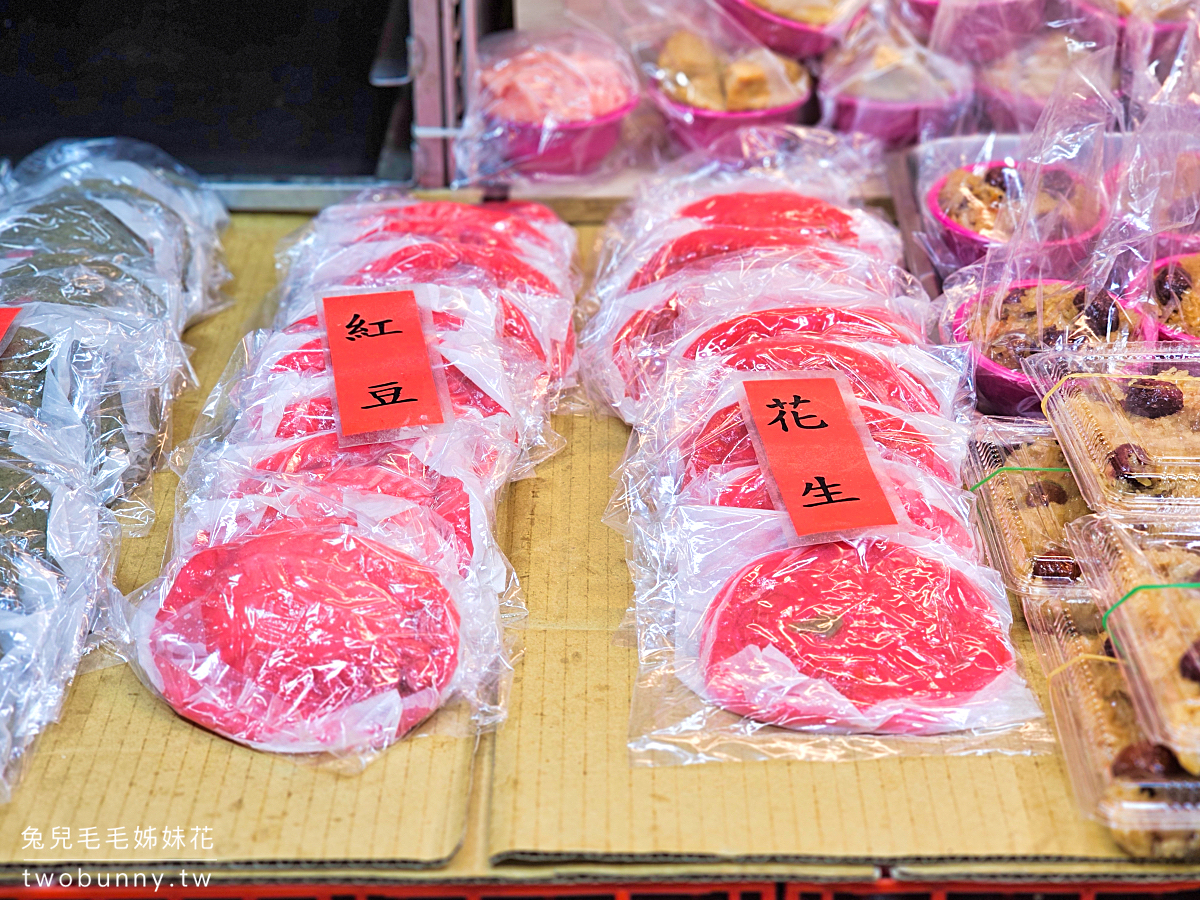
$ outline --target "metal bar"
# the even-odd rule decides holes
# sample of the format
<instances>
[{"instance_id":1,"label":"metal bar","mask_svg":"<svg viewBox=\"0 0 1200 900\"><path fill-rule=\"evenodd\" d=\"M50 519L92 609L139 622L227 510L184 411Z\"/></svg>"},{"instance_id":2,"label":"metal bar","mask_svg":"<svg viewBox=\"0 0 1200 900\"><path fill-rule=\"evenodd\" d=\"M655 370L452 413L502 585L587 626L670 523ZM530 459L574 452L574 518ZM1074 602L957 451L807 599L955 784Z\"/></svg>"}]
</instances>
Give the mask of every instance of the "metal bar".
<instances>
[{"instance_id":1,"label":"metal bar","mask_svg":"<svg viewBox=\"0 0 1200 900\"><path fill-rule=\"evenodd\" d=\"M324 179L262 179L258 180L240 179L211 179L204 182L205 186L214 190L229 209L236 211L257 211L313 213L331 204L351 197L368 188L391 184L403 186L400 182L383 181L373 177L365 176L354 178Z\"/></svg>"},{"instance_id":2,"label":"metal bar","mask_svg":"<svg viewBox=\"0 0 1200 900\"><path fill-rule=\"evenodd\" d=\"M441 0L409 0L411 34L410 45L410 69L413 75L413 125L424 128L442 128L446 125L444 109L443 82ZM423 137L414 140L413 167L416 180L420 185L428 187L441 187L446 184L447 164L445 140L437 137ZM427 41L422 35L434 36Z\"/></svg>"}]
</instances>

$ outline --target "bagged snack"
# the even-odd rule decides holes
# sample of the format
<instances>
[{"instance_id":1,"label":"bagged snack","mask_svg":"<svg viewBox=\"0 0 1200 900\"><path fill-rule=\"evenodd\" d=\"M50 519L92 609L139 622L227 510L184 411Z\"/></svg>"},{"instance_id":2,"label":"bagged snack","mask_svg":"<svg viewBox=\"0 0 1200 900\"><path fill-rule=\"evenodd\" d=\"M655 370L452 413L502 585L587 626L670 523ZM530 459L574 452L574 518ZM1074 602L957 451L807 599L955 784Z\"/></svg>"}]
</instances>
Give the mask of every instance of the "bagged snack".
<instances>
[{"instance_id":1,"label":"bagged snack","mask_svg":"<svg viewBox=\"0 0 1200 900\"><path fill-rule=\"evenodd\" d=\"M894 10L876 1L853 23L842 45L827 55L819 88L822 108L822 125L838 131L861 132L876 138L892 149L916 142L924 129L943 130L941 123L954 120L970 102L971 73L967 67L923 47L901 21Z\"/></svg>"},{"instance_id":2,"label":"bagged snack","mask_svg":"<svg viewBox=\"0 0 1200 900\"><path fill-rule=\"evenodd\" d=\"M674 0L656 0L652 4L621 2L615 9L620 37L640 68L651 99L666 120L668 132L675 143L686 150L700 149L744 126L798 123L812 90L811 74L798 62L767 49L714 0L688 4Z\"/></svg>"},{"instance_id":3,"label":"bagged snack","mask_svg":"<svg viewBox=\"0 0 1200 900\"><path fill-rule=\"evenodd\" d=\"M882 343L921 344L928 304L918 283L899 267L879 264L855 252L822 251L776 252L752 260L716 259L703 274L681 273L634 292L615 295L604 303L582 332L580 354L602 399L630 422L636 417L636 403L649 393L670 357L705 358L757 340L818 335L844 340L869 339Z\"/></svg>"},{"instance_id":4,"label":"bagged snack","mask_svg":"<svg viewBox=\"0 0 1200 900\"><path fill-rule=\"evenodd\" d=\"M1015 726L1038 715L1036 704L1021 681L1006 633L1011 615L996 577L927 542L895 537L788 547L780 513L679 505L665 523L688 549L663 562L663 576L639 604L642 629L664 628L662 647L652 642L646 649L632 709L631 748L635 764L774 758L834 759L881 752L920 752L917 745L887 739L970 731L976 736L959 735L966 745L982 732ZM788 731L819 735L874 734L860 744L852 738L806 740ZM952 743L939 743L939 752L952 751Z\"/></svg>"},{"instance_id":5,"label":"bagged snack","mask_svg":"<svg viewBox=\"0 0 1200 900\"><path fill-rule=\"evenodd\" d=\"M101 138L95 139L54 141L24 158L12 173L13 180L20 185L29 185L52 176L80 184L107 181L128 193L144 194L161 204L164 215L174 214L182 219L187 231L183 252L186 271L181 286L186 296L186 317L189 323L216 312L223 304L219 288L230 277L224 263L219 237L229 221L228 213L214 192L200 187L200 176L153 145L127 138Z\"/></svg>"},{"instance_id":6,"label":"bagged snack","mask_svg":"<svg viewBox=\"0 0 1200 900\"><path fill-rule=\"evenodd\" d=\"M358 754L381 750L417 725L441 704L458 667L460 611L453 579L405 554L400 537L382 541L361 530L285 519L276 527L175 560L162 577L140 593L132 624L142 676L184 717L251 746L280 752Z\"/></svg>"},{"instance_id":7,"label":"bagged snack","mask_svg":"<svg viewBox=\"0 0 1200 900\"><path fill-rule=\"evenodd\" d=\"M552 31L510 31L491 34L479 43L477 69L461 131L454 143L459 182L466 184L510 183L515 180L586 176L598 171L621 141L623 120L639 102L638 78L632 63L622 49L597 30L563 29Z\"/></svg>"},{"instance_id":8,"label":"bagged snack","mask_svg":"<svg viewBox=\"0 0 1200 900\"><path fill-rule=\"evenodd\" d=\"M980 530L988 549L988 557L1001 572L1008 588L1024 597L1054 597L1066 600L1089 598L1080 568L1068 544L1064 526L1090 513L1051 429L1048 424L1027 420L1009 420L990 418L980 421L974 431L965 477L979 501L977 508Z\"/></svg>"}]
</instances>

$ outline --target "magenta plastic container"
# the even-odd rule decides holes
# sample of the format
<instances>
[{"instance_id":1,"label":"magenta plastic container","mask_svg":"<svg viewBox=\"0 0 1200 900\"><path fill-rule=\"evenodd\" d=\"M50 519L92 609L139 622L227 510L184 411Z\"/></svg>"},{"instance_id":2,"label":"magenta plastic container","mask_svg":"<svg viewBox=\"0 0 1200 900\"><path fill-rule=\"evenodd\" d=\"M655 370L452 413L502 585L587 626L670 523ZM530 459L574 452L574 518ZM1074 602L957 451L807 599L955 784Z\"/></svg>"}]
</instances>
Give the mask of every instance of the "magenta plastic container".
<instances>
[{"instance_id":1,"label":"magenta plastic container","mask_svg":"<svg viewBox=\"0 0 1200 900\"><path fill-rule=\"evenodd\" d=\"M941 117L950 118L953 110L967 101L967 95L954 95L949 98L935 101L884 101L847 94L840 94L833 98L834 107L831 126L836 131L856 131L877 138L891 150L911 145L919 139L922 121L934 122Z\"/></svg>"},{"instance_id":2,"label":"magenta plastic container","mask_svg":"<svg viewBox=\"0 0 1200 900\"><path fill-rule=\"evenodd\" d=\"M979 411L989 415L1012 416L1041 416L1040 400L1029 379L1024 373L1011 370L993 361L972 344L970 353L975 369ZM970 342L967 327L967 316L982 299L982 295L978 295L961 305L955 313L952 324L952 333L956 341ZM1142 318L1140 340L1153 340L1157 324L1147 318ZM1012 282L1010 289L1027 288L1039 284L1038 278ZM1044 279L1040 283L1047 285L1069 284L1066 280Z\"/></svg>"},{"instance_id":3,"label":"magenta plastic container","mask_svg":"<svg viewBox=\"0 0 1200 900\"><path fill-rule=\"evenodd\" d=\"M489 121L489 131L500 129L500 152L516 171L529 174L560 175L564 176L585 175L595 171L620 140L623 119L638 106L639 99L635 96L622 106L600 117L583 121L559 123L549 133L542 122L526 123L495 119Z\"/></svg>"},{"instance_id":4,"label":"magenta plastic container","mask_svg":"<svg viewBox=\"0 0 1200 900\"><path fill-rule=\"evenodd\" d=\"M1072 14L1085 22L1089 20L1095 23L1094 33L1089 34L1085 24L1080 36L1102 40L1107 33L1115 33L1119 41L1124 38L1126 27L1126 19L1111 11L1102 8L1085 0L1063 0ZM1151 50L1151 58L1160 60L1173 58L1183 34L1188 26L1186 16L1183 20L1155 21Z\"/></svg>"},{"instance_id":5,"label":"magenta plastic container","mask_svg":"<svg viewBox=\"0 0 1200 900\"><path fill-rule=\"evenodd\" d=\"M926 43L930 38L934 21L939 5L939 0L908 0L908 6L913 15L912 20L908 23L915 37L922 43Z\"/></svg>"},{"instance_id":6,"label":"magenta plastic container","mask_svg":"<svg viewBox=\"0 0 1200 900\"><path fill-rule=\"evenodd\" d=\"M811 93L788 105L762 110L738 111L714 111L686 105L673 100L654 87L650 92L653 100L666 118L668 131L675 142L689 149L700 149L708 147L719 138L744 126L756 126L798 123L804 106L808 103Z\"/></svg>"},{"instance_id":7,"label":"magenta plastic container","mask_svg":"<svg viewBox=\"0 0 1200 900\"><path fill-rule=\"evenodd\" d=\"M938 231L949 250L962 265L970 265L983 257L993 242L949 218L942 210L938 201L940 191L949 177L949 172L936 181L926 194L925 201L926 212L937 224ZM1069 238L1045 242L1047 270L1059 269L1078 264L1088 255L1103 229L1109 210L1105 199L1095 223L1084 232ZM1003 161L992 161L986 166L1003 165Z\"/></svg>"},{"instance_id":8,"label":"magenta plastic container","mask_svg":"<svg viewBox=\"0 0 1200 900\"><path fill-rule=\"evenodd\" d=\"M1048 102L1048 98L1019 94L993 87L980 80L977 84L976 91L980 107L990 124L991 129L998 132L1027 133L1034 130L1040 117Z\"/></svg>"},{"instance_id":9,"label":"magenta plastic container","mask_svg":"<svg viewBox=\"0 0 1200 900\"><path fill-rule=\"evenodd\" d=\"M979 0L957 17L955 24L955 39L951 54L956 59L977 65L997 59L1022 45L1042 28L1046 20L1046 0Z\"/></svg>"},{"instance_id":10,"label":"magenta plastic container","mask_svg":"<svg viewBox=\"0 0 1200 900\"><path fill-rule=\"evenodd\" d=\"M1143 292L1148 293L1153 287L1153 279L1148 277L1145 269L1132 280L1130 286L1121 304L1127 308L1133 307L1140 299ZM1157 339L1161 341L1192 343L1200 343L1200 338L1183 331L1160 324L1156 322ZM1153 268L1155 277L1160 270L1185 257L1195 255L1194 252L1181 252L1155 261ZM1147 301L1152 304L1156 302L1152 296ZM1180 239L1191 236L1180 235Z\"/></svg>"},{"instance_id":11,"label":"magenta plastic container","mask_svg":"<svg viewBox=\"0 0 1200 900\"><path fill-rule=\"evenodd\" d=\"M740 24L765 46L781 55L798 59L820 56L834 44L835 40L823 27L797 22L762 8L747 0L719 0L720 5Z\"/></svg>"}]
</instances>

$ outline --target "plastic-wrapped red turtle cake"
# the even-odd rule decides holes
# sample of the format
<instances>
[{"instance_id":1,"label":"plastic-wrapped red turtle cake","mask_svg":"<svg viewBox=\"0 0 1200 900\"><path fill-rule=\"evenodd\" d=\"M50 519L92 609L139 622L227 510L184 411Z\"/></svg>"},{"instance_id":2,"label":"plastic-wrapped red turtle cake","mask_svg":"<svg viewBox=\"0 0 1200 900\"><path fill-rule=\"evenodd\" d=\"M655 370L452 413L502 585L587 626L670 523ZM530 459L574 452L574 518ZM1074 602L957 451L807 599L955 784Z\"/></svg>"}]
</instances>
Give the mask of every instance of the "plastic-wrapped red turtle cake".
<instances>
[{"instance_id":1,"label":"plastic-wrapped red turtle cake","mask_svg":"<svg viewBox=\"0 0 1200 900\"><path fill-rule=\"evenodd\" d=\"M869 433L883 458L915 466L933 477L957 486L966 449L966 431L960 426L935 416L904 412L882 404L861 400L858 405ZM681 456L683 463L680 486L685 488L689 482L714 467L735 468L757 465L757 457L739 405L736 401L721 405L734 396L732 391L724 390L708 408L716 408L698 429L692 421L681 439L687 449Z\"/></svg>"},{"instance_id":2,"label":"plastic-wrapped red turtle cake","mask_svg":"<svg viewBox=\"0 0 1200 900\"><path fill-rule=\"evenodd\" d=\"M364 534L316 523L285 523L257 535L200 551L177 566L138 658L144 670L173 708L196 723L256 748L291 753L359 753L385 748L429 716L439 705L459 665L459 612L451 593L434 570Z\"/></svg>"},{"instance_id":3,"label":"plastic-wrapped red turtle cake","mask_svg":"<svg viewBox=\"0 0 1200 900\"><path fill-rule=\"evenodd\" d=\"M995 592L984 589L953 564L900 543L880 540L855 543L835 542L775 551L753 560L728 580L705 612L698 656L707 694L722 707L760 722L792 728L869 731L887 734L931 734L968 728L1015 673L1015 659L1007 637L1007 623L997 609Z\"/></svg>"},{"instance_id":4,"label":"plastic-wrapped red turtle cake","mask_svg":"<svg viewBox=\"0 0 1200 900\"><path fill-rule=\"evenodd\" d=\"M427 283L472 292L476 303L501 306L504 337L550 367L550 375L560 382L572 373L575 341L571 318L575 291L571 276L562 275L557 281L510 251L442 239L407 236L393 240L335 246L293 267L296 287L284 294L276 321L281 329L297 327L316 316L315 297L340 289L385 288L398 284Z\"/></svg>"},{"instance_id":5,"label":"plastic-wrapped red turtle cake","mask_svg":"<svg viewBox=\"0 0 1200 900\"><path fill-rule=\"evenodd\" d=\"M551 450L548 427L549 352L568 346L569 316L561 339L551 342L542 328L565 298L555 281L573 278L568 247L565 265L557 265L553 221L515 209L482 211L396 201L387 209L349 204L327 214L287 252L279 331L250 335L239 352L240 369L219 387L189 448L173 537L173 558L162 576L143 590L129 612L131 638L143 677L179 714L238 742L270 751L368 758L404 736L453 696L466 701L475 728L494 724L503 715L498 682L509 665L501 634L500 603L510 604L511 570L490 534L497 495L507 480L538 453ZM366 395L359 391L393 372L399 389L361 408L400 406L405 388L431 408L412 416L352 416ZM346 362L371 367L361 382L346 374ZM528 304L535 291L545 291L542 307ZM516 284L530 292L507 292L499 282Z\"/></svg>"},{"instance_id":6,"label":"plastic-wrapped red turtle cake","mask_svg":"<svg viewBox=\"0 0 1200 900\"><path fill-rule=\"evenodd\" d=\"M901 269L869 259L854 250L820 250L768 254L750 261L720 264L704 275L681 274L635 292L610 298L591 320L581 336L581 357L599 394L627 421L635 421L640 403L652 394L669 358L695 359L723 353L756 341L811 336L853 342L870 341L880 344L921 344L928 302L919 286Z\"/></svg>"},{"instance_id":7,"label":"plastic-wrapped red turtle cake","mask_svg":"<svg viewBox=\"0 0 1200 900\"><path fill-rule=\"evenodd\" d=\"M855 396L893 406L904 411L952 417L959 402L960 373L948 365L916 349L897 346L856 345L813 338L797 338L788 340L764 340L741 346L718 358L723 367L738 371L831 371L844 373Z\"/></svg>"},{"instance_id":8,"label":"plastic-wrapped red turtle cake","mask_svg":"<svg viewBox=\"0 0 1200 900\"><path fill-rule=\"evenodd\" d=\"M323 211L312 224L308 235L285 253L289 259L300 259L315 242L330 247L376 241L388 241L408 236L433 238L498 252L497 258L484 255L480 259L504 261L514 256L541 271L549 272L555 282L579 278L573 266L577 240L574 231L545 206L529 202L491 203L476 205L445 201L392 201L383 199L374 203L337 204Z\"/></svg>"},{"instance_id":9,"label":"plastic-wrapped red turtle cake","mask_svg":"<svg viewBox=\"0 0 1200 900\"><path fill-rule=\"evenodd\" d=\"M979 555L979 549L969 520L970 496L939 481L925 478L911 466L893 464L884 466L881 472L887 479L911 525L909 533L940 541L953 551L967 559L976 560ZM748 466L733 468L713 466L706 469L680 492L678 500L685 503L701 503L750 509L771 510L778 508L768 487L766 472L755 462Z\"/></svg>"},{"instance_id":10,"label":"plastic-wrapped red turtle cake","mask_svg":"<svg viewBox=\"0 0 1200 900\"><path fill-rule=\"evenodd\" d=\"M683 157L640 186L625 220L617 223L624 256L645 237L652 243L665 238L664 227L690 229L719 227L785 231L826 243L855 248L881 261L895 263L901 261L901 243L897 229L862 208L862 186L880 164L879 147L855 137L836 136L824 131L791 126L761 126L741 129L704 150Z\"/></svg>"}]
</instances>

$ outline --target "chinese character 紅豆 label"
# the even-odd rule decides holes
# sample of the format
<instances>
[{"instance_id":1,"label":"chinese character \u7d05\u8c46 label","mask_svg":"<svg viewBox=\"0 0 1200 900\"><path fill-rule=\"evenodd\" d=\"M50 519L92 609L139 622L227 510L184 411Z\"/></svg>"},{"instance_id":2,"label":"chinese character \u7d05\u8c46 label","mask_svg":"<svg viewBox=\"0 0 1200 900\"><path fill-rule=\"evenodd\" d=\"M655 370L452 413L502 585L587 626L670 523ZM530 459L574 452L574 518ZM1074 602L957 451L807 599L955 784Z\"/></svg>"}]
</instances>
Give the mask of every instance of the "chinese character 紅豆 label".
<instances>
[{"instance_id":1,"label":"chinese character \u7d05\u8c46 label","mask_svg":"<svg viewBox=\"0 0 1200 900\"><path fill-rule=\"evenodd\" d=\"M372 435L409 427L441 424L444 420L443 405L422 325L421 315L414 289L332 296L323 299L328 344L334 379L339 430L342 436Z\"/></svg>"},{"instance_id":2,"label":"chinese character \u7d05\u8c46 label","mask_svg":"<svg viewBox=\"0 0 1200 900\"><path fill-rule=\"evenodd\" d=\"M392 405L402 403L417 402L415 397L401 398L402 386L393 381L369 386L369 394L374 399L374 403L361 407L366 410L379 406Z\"/></svg>"},{"instance_id":3,"label":"chinese character \u7d05\u8c46 label","mask_svg":"<svg viewBox=\"0 0 1200 900\"><path fill-rule=\"evenodd\" d=\"M351 316L350 321L344 326L346 331L346 339L352 342L360 338L377 337L386 335L403 333L400 329L387 330L386 326L390 324L393 320L389 318L367 323L356 311Z\"/></svg>"},{"instance_id":4,"label":"chinese character \u7d05\u8c46 label","mask_svg":"<svg viewBox=\"0 0 1200 900\"><path fill-rule=\"evenodd\" d=\"M840 379L833 374L745 380L743 413L755 439L755 449L776 505L786 512L797 537L847 535L898 524L900 520L874 466L875 450L864 441L857 404Z\"/></svg>"}]
</instances>

